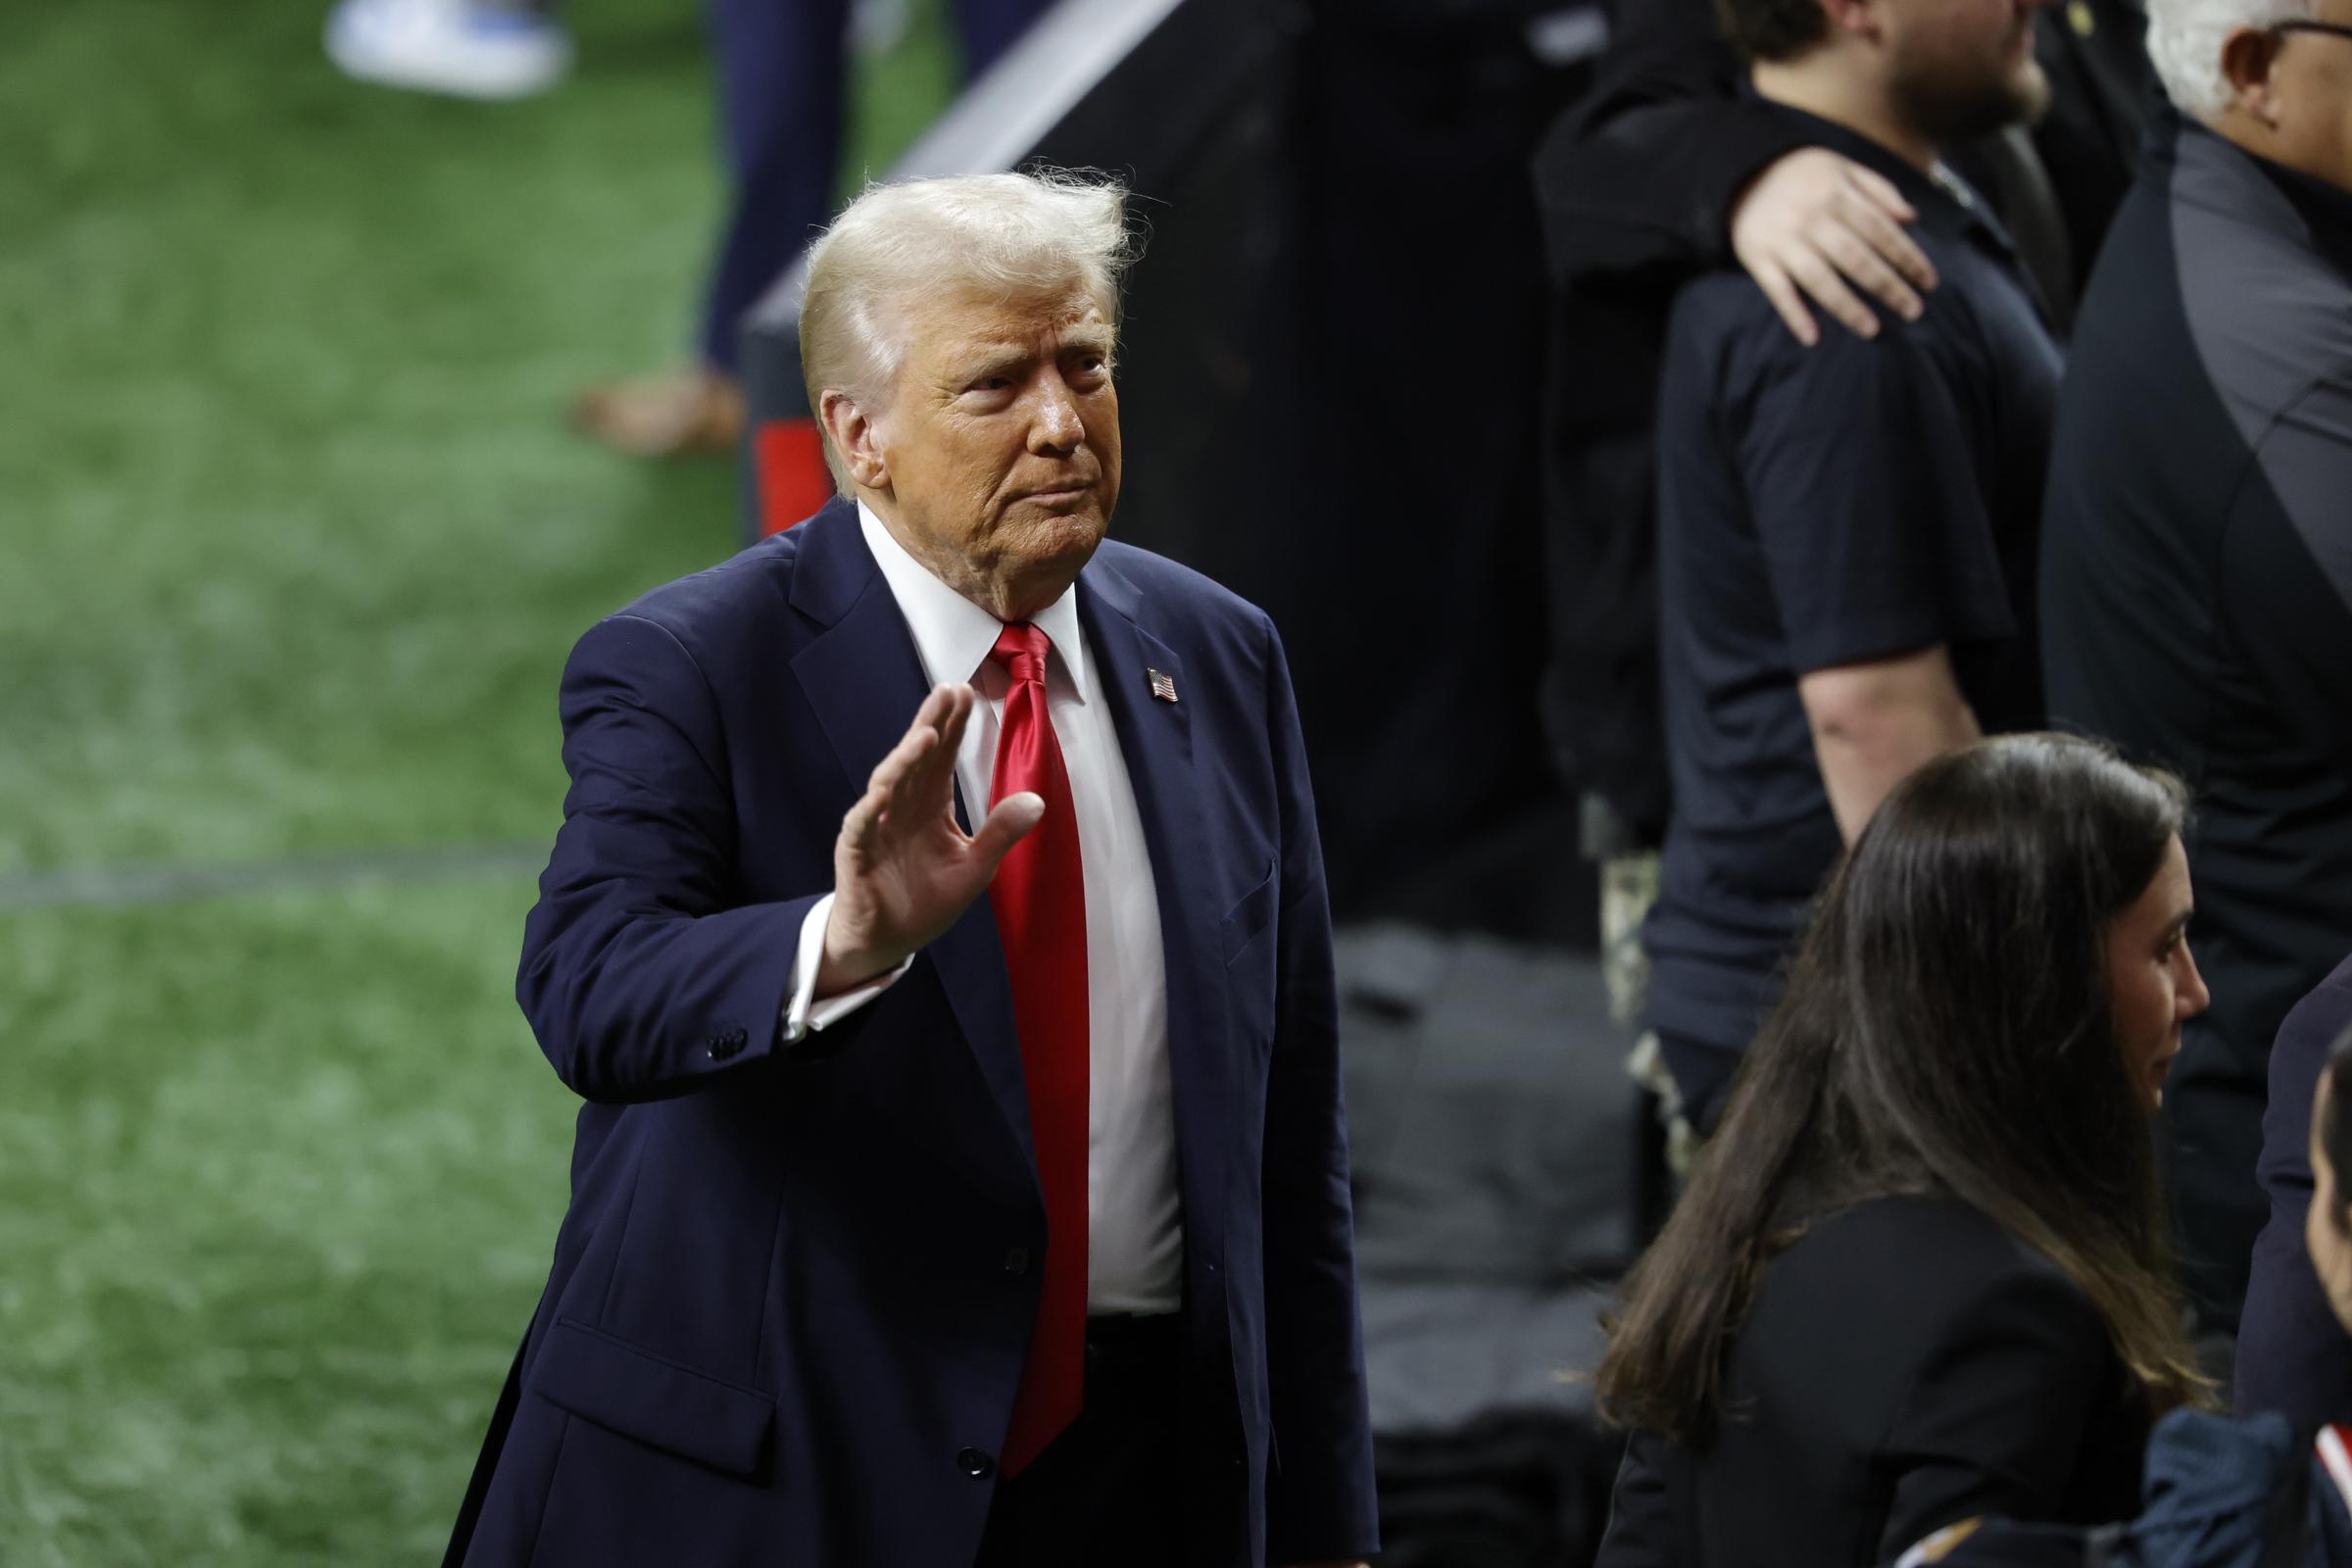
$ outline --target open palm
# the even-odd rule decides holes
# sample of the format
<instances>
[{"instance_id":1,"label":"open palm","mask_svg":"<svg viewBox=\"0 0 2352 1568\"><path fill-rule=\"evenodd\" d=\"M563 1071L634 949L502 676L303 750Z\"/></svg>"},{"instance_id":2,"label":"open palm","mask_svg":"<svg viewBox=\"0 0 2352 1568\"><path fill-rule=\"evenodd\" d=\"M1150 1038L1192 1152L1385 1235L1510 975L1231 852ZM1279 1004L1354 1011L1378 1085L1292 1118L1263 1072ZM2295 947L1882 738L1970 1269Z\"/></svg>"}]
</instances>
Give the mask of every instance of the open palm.
<instances>
[{"instance_id":1,"label":"open palm","mask_svg":"<svg viewBox=\"0 0 2352 1568\"><path fill-rule=\"evenodd\" d=\"M1022 792L997 804L975 835L958 826L954 811L955 761L977 696L970 685L935 687L920 706L906 733L873 770L864 794L845 816L834 849L835 902L828 922L815 991L827 996L891 969L947 930L987 887L1004 854L1044 816L1044 803L1038 795Z\"/></svg>"}]
</instances>

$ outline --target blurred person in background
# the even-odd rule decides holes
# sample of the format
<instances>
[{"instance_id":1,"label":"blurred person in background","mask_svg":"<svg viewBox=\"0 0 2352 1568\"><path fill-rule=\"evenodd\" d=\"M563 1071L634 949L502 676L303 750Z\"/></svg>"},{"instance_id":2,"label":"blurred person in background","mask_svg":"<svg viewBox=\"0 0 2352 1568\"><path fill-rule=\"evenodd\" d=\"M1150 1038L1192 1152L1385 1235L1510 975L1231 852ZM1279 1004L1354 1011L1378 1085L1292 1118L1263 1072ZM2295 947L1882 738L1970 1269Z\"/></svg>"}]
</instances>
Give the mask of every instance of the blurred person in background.
<instances>
[{"instance_id":1,"label":"blurred person in background","mask_svg":"<svg viewBox=\"0 0 2352 1568\"><path fill-rule=\"evenodd\" d=\"M693 359L680 368L591 388L573 406L573 423L604 444L630 456L657 458L734 453L742 438L746 414L739 370L738 322L821 227L832 208L839 170L851 43L859 23L868 36L885 36L905 23L877 0L710 0L710 17L720 90L722 141L729 180L728 212L710 267ZM547 6L476 0L342 0L326 24L329 55L350 74L396 85L483 97L516 97L551 86L570 64L571 42ZM966 75L977 76L1004 53L1052 0L956 0L953 13Z\"/></svg>"},{"instance_id":2,"label":"blurred person in background","mask_svg":"<svg viewBox=\"0 0 2352 1568\"><path fill-rule=\"evenodd\" d=\"M2340 1246L2326 1257L2315 1244L2321 1219L2332 1213L2340 1222L2345 1189L2335 1187L2333 1207L2319 1195L2326 1182L2310 1157L2314 1132L2311 1091L2352 1028L2352 959L2346 959L2287 1012L2271 1049L2271 1090L2264 1115L2258 1175L2271 1206L2253 1255L2251 1284L2238 1348L2236 1398L2240 1411L2278 1411L2301 1425L2352 1417L2352 1343L2332 1332L2333 1300L2346 1286ZM2346 1122L2352 1122L2352 1104L2340 1101Z\"/></svg>"},{"instance_id":3,"label":"blurred person in background","mask_svg":"<svg viewBox=\"0 0 2352 1568\"><path fill-rule=\"evenodd\" d=\"M1725 0L1724 13L1767 107L1900 193L1918 215L1914 236L1942 280L1935 309L1869 339L1833 324L1814 347L1798 342L1749 276L1723 269L1684 288L1668 327L1656 434L1661 674L1672 799L1657 895L1642 929L1651 973L1646 1016L1693 1126L1708 1130L1740 1054L1770 1008L1777 974L1824 876L1889 788L1916 766L1985 732L2036 727L2041 716L2033 582L2047 433L2062 362L2006 230L1941 159L1947 145L2034 118L2049 89L2032 50L2032 10L2000 0Z\"/></svg>"},{"instance_id":4,"label":"blurred person in background","mask_svg":"<svg viewBox=\"0 0 2352 1568\"><path fill-rule=\"evenodd\" d=\"M1742 1067L1725 1118L1664 1231L1628 1277L1596 1389L1604 1415L1634 1429L1598 1568L1805 1568L1885 1560L1943 1526L1987 1513L2090 1525L2133 1513L2150 1423L2201 1389L2170 1272L2150 1126L2181 1027L2208 1000L2184 937L2192 898L2180 832L2187 799L2179 782L2077 737L2031 735L1989 739L1929 763L1893 790L1827 887L1776 1013Z\"/></svg>"},{"instance_id":5,"label":"blurred person in background","mask_svg":"<svg viewBox=\"0 0 2352 1568\"><path fill-rule=\"evenodd\" d=\"M1552 283L1544 470L1552 653L1544 687L1544 727L1562 770L1583 796L1583 852L1603 865L1603 940L1614 1005L1629 1024L1641 1016L1646 978L1638 930L1653 897L1669 796L1658 692L1653 444L1658 364L1667 309L1679 284L1705 268L1738 264L1764 288L1800 341L1816 341L1823 315L1874 336L1883 318L1910 318L1932 303L1936 271L1907 231L1918 214L1894 186L1754 95L1706 0L1647 0L1622 6L1599 82L1547 134L1534 167ZM2052 88L2051 108L2030 133L2017 125L1951 149L1951 159L2017 235L2053 314L2063 320L2129 183L2153 78L2141 45L2141 0L2075 0L2036 14L2036 52ZM1690 1135L1672 1082L1645 1038L1635 1067L1676 1124L1672 1164L1687 1161ZM1644 1200L1654 1217L1662 1189Z\"/></svg>"},{"instance_id":6,"label":"blurred person in background","mask_svg":"<svg viewBox=\"0 0 2352 1568\"><path fill-rule=\"evenodd\" d=\"M2192 1409L2178 1409L2158 1424L2146 1457L2145 1509L2130 1522L2088 1534L2000 1520L1970 1520L1944 1528L1900 1557L1893 1568L2338 1568L2352 1560L2352 1425L2298 1423L2272 1409L2233 1419ZM2352 1347L2352 965L2330 980L2327 1002L2315 996L2290 1018L2288 1031L2310 1030L2321 1070L2315 1098L2295 1103L2290 1117L2306 1131L2303 1148L2314 1190L2303 1219L2315 1293L2328 1315L2318 1329ZM2333 1401L2333 1417L2352 1418L2352 1400Z\"/></svg>"},{"instance_id":7,"label":"blurred person in background","mask_svg":"<svg viewBox=\"0 0 2352 1568\"><path fill-rule=\"evenodd\" d=\"M567 1215L544 1299L509 1378L450 1550L454 1563L782 1562L998 1568L1357 1563L1377 1539L1325 879L1282 645L1266 615L1182 566L1102 538L1121 487L1114 331L1129 239L1118 186L1000 173L874 188L852 205L811 252L802 321L806 380L843 494L815 515L724 564L656 591L586 634L564 672L566 815L527 927L518 994L543 1050L583 1106Z\"/></svg>"},{"instance_id":8,"label":"blurred person in background","mask_svg":"<svg viewBox=\"0 0 2352 1568\"><path fill-rule=\"evenodd\" d=\"M2191 1295L2210 1330L2241 1328L2240 1404L2311 1415L2352 1407L2352 1356L2334 1332L2300 1252L2311 1180L2295 1108L2265 1136L2264 1105L2308 1105L2319 1053L2271 1054L2286 1011L2331 972L2352 926L2352 4L2331 0L2150 0L2150 50L2175 104L2151 139L2151 166L2124 208L2083 305L2054 439L2045 521L2042 614L2051 715L2182 773L2199 799L2190 849L2201 894L2197 932L2217 999L2191 1030L2167 1108L2169 1183Z\"/></svg>"}]
</instances>

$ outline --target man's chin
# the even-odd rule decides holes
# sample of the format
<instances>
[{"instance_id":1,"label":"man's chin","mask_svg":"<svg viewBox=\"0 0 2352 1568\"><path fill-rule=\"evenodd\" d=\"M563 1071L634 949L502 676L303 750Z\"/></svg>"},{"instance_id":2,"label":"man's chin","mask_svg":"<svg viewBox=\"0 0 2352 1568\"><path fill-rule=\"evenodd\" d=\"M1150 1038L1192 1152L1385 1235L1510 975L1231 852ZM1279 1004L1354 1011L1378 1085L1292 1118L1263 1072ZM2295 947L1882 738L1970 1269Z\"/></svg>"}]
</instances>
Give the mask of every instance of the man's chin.
<instances>
[{"instance_id":1,"label":"man's chin","mask_svg":"<svg viewBox=\"0 0 2352 1568\"><path fill-rule=\"evenodd\" d=\"M1083 568L1106 533L1107 519L1090 497L1085 505L1068 509L1040 509L1018 502L1005 512L998 532L1002 545L996 556L1002 580L1023 582L1036 593L1053 584L1060 584L1042 601L1049 604Z\"/></svg>"},{"instance_id":2,"label":"man's chin","mask_svg":"<svg viewBox=\"0 0 2352 1568\"><path fill-rule=\"evenodd\" d=\"M1954 95L1939 102L1921 103L1915 121L1920 129L1945 148L2000 132L2014 125L2030 126L2037 122L2050 104L2050 86L2037 66L2030 64L2029 71L1984 85L1977 95Z\"/></svg>"}]
</instances>

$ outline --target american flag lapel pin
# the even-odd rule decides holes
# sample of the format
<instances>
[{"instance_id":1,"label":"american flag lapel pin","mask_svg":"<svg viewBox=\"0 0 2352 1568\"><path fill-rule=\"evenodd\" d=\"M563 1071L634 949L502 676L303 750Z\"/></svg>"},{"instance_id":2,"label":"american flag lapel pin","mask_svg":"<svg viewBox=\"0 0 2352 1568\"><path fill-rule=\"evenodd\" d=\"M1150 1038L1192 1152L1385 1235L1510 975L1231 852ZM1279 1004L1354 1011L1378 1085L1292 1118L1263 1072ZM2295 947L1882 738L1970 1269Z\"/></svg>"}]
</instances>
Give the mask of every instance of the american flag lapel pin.
<instances>
[{"instance_id":1,"label":"american flag lapel pin","mask_svg":"<svg viewBox=\"0 0 2352 1568\"><path fill-rule=\"evenodd\" d=\"M1171 676L1156 669L1148 669L1150 690L1152 698L1174 705L1178 700L1175 684Z\"/></svg>"}]
</instances>

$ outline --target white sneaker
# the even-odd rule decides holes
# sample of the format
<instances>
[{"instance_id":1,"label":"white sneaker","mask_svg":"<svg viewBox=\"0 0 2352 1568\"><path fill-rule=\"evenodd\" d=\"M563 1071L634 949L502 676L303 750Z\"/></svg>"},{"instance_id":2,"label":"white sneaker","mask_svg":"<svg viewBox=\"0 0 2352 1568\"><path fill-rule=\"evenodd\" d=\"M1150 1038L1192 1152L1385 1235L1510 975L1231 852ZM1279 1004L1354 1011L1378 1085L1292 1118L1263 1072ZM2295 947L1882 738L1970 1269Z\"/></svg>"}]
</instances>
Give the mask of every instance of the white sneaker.
<instances>
[{"instance_id":1,"label":"white sneaker","mask_svg":"<svg viewBox=\"0 0 2352 1568\"><path fill-rule=\"evenodd\" d=\"M564 28L538 13L464 0L340 0L325 23L324 45L329 57L347 75L385 85L478 99L516 99L547 90L565 74L571 60L571 41Z\"/></svg>"}]
</instances>

